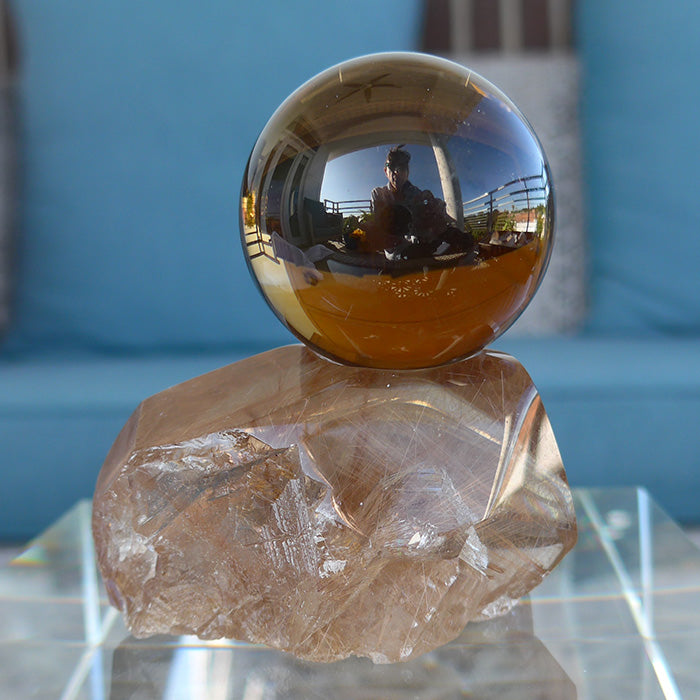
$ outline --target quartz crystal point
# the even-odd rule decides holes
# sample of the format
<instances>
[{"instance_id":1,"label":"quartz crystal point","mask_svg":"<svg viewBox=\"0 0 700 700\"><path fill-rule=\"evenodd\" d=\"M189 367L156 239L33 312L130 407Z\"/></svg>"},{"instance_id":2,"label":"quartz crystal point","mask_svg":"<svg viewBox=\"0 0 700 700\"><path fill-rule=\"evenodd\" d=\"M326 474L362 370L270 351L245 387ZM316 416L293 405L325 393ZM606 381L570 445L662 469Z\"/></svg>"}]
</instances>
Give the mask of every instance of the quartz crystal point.
<instances>
[{"instance_id":1,"label":"quartz crystal point","mask_svg":"<svg viewBox=\"0 0 700 700\"><path fill-rule=\"evenodd\" d=\"M166 390L142 402L119 435L100 473L94 499L93 526L99 564L111 602L122 611L133 634L140 638L158 633L195 634L204 639L227 637L270 645L309 660L330 661L357 654L381 663L405 660L455 639L468 621L504 612L542 580L576 542L576 523L571 496L553 434L538 394L524 368L511 356L489 351L445 367L408 372L337 366L298 346L288 346L241 361Z\"/></svg>"}]
</instances>

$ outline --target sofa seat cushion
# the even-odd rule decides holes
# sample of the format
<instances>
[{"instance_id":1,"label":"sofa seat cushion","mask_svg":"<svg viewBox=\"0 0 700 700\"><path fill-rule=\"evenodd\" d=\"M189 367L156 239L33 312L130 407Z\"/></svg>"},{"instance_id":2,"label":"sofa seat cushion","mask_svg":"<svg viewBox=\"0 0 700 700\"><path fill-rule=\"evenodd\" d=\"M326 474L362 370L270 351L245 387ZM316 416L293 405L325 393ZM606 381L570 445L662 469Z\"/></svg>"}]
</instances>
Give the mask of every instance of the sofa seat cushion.
<instances>
[{"instance_id":1,"label":"sofa seat cushion","mask_svg":"<svg viewBox=\"0 0 700 700\"><path fill-rule=\"evenodd\" d=\"M539 390L551 421L572 486L616 486L641 485L647 488L658 502L676 518L685 522L700 522L700 436L700 339L672 340L593 338L553 338L538 340L508 340L507 336L500 343L501 348L517 357L528 370Z\"/></svg>"},{"instance_id":2,"label":"sofa seat cushion","mask_svg":"<svg viewBox=\"0 0 700 700\"><path fill-rule=\"evenodd\" d=\"M697 436L700 422L700 340L671 342L583 339L508 340L507 336L497 346L519 358L537 384L554 429L572 486L644 485L667 510L680 520L700 522L700 440ZM232 353L224 355L160 356L121 358L81 357L0 362L0 435L3 487L0 491L0 539L29 537L44 528L79 498L90 497L102 462L122 426L143 398L190 378L242 358Z\"/></svg>"},{"instance_id":3,"label":"sofa seat cushion","mask_svg":"<svg viewBox=\"0 0 700 700\"><path fill-rule=\"evenodd\" d=\"M4 481L0 493L0 539L25 539L43 530L79 498L90 497L101 465L112 443L131 413L142 399L175 384L239 359L236 355L199 354L191 356L125 358L73 357L0 362L0 461Z\"/></svg>"}]
</instances>

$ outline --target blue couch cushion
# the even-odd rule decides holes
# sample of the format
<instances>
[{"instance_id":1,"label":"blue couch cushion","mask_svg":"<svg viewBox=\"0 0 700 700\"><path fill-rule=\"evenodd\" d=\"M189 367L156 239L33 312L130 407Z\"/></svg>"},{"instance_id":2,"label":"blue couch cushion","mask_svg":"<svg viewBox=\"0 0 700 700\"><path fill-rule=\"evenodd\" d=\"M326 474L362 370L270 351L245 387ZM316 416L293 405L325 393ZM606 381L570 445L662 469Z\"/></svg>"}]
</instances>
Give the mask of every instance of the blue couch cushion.
<instances>
[{"instance_id":1,"label":"blue couch cushion","mask_svg":"<svg viewBox=\"0 0 700 700\"><path fill-rule=\"evenodd\" d=\"M300 84L330 65L363 53L414 48L420 16L418 0L358 0L346 3L301 1L170 3L124 0L116 4L71 0L48 3L18 0L16 9L25 62L21 85L23 133L23 180L17 325L8 345L15 352L61 346L103 349L188 348L234 345L240 340L277 345L292 338L269 312L248 275L238 241L238 201L244 165L258 133L279 103Z\"/></svg>"},{"instance_id":2,"label":"blue couch cushion","mask_svg":"<svg viewBox=\"0 0 700 700\"><path fill-rule=\"evenodd\" d=\"M554 430L572 486L644 485L663 506L681 520L700 522L700 441L697 436L697 417L700 413L700 340L670 342L585 339L511 340L506 336L497 345L516 356L528 370L539 389ZM0 491L0 538L26 538L46 527L79 498L91 497L99 470L110 446L133 410L144 397L241 358L235 354L201 354L189 356L155 356L138 358L48 357L0 362L0 444L2 448L3 487Z\"/></svg>"},{"instance_id":3,"label":"blue couch cushion","mask_svg":"<svg viewBox=\"0 0 700 700\"><path fill-rule=\"evenodd\" d=\"M700 110L700 83L693 74L700 60L700 2L680 0L671 6L651 0L584 0L579 6L579 30L583 69L583 124L588 190L587 222L590 238L592 288L590 330L599 333L650 335L654 334L700 334L700 238L696 218L698 158L700 143L697 115Z\"/></svg>"},{"instance_id":4,"label":"blue couch cushion","mask_svg":"<svg viewBox=\"0 0 700 700\"><path fill-rule=\"evenodd\" d=\"M628 339L577 338L523 339L510 340L506 334L498 343L499 347L517 357L529 372L539 390L550 419L570 481L573 486L598 487L643 485L677 520L700 523L700 442L697 425L700 408L700 339L648 339L644 342Z\"/></svg>"},{"instance_id":5,"label":"blue couch cushion","mask_svg":"<svg viewBox=\"0 0 700 700\"><path fill-rule=\"evenodd\" d=\"M109 449L125 422L141 400L168 387L242 358L234 354L216 355L201 353L195 355L128 358L87 357L78 355L0 361L0 442L3 485L0 491L0 541L26 539L38 533L54 521L78 499L91 497L100 467Z\"/></svg>"}]
</instances>

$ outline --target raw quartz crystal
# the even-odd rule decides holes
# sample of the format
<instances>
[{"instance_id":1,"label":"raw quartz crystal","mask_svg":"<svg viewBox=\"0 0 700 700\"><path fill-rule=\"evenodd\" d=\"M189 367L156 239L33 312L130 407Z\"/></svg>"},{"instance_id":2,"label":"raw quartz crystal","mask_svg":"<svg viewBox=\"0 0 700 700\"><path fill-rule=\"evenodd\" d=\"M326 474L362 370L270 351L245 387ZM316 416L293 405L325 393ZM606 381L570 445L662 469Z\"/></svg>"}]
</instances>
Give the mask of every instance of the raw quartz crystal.
<instances>
[{"instance_id":1,"label":"raw quartz crystal","mask_svg":"<svg viewBox=\"0 0 700 700\"><path fill-rule=\"evenodd\" d=\"M94 499L93 527L100 568L112 603L121 610L132 633L139 638L159 633L194 634L206 639L226 637L262 643L314 661L333 661L357 654L381 663L407 660L456 638L469 620L501 614L541 581L575 543L576 529L572 499L553 434L536 389L522 366L513 357L490 351L442 368L404 372L333 365L301 346L287 346L241 361L173 387L142 402L119 435L100 473Z\"/></svg>"}]
</instances>

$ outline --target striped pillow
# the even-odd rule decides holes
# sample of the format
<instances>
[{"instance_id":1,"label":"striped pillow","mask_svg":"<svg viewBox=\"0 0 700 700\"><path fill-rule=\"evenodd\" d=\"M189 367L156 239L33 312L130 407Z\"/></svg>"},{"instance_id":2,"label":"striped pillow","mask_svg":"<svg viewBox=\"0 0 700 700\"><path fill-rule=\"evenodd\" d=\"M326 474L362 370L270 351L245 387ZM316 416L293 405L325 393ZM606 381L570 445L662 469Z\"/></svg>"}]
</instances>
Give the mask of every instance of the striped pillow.
<instances>
[{"instance_id":1,"label":"striped pillow","mask_svg":"<svg viewBox=\"0 0 700 700\"><path fill-rule=\"evenodd\" d=\"M444 55L469 66L502 89L520 108L530 122L541 140L551 166L556 196L556 235L550 266L541 288L510 334L539 335L576 331L583 322L586 310L586 249L583 222L580 133L578 116L579 74L578 60L574 49L572 28L573 0L426 0L423 30L423 50Z\"/></svg>"}]
</instances>

